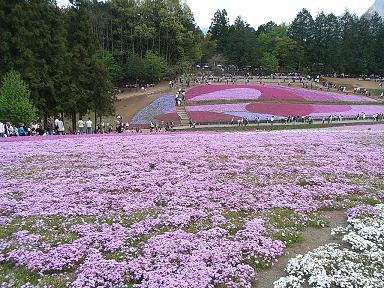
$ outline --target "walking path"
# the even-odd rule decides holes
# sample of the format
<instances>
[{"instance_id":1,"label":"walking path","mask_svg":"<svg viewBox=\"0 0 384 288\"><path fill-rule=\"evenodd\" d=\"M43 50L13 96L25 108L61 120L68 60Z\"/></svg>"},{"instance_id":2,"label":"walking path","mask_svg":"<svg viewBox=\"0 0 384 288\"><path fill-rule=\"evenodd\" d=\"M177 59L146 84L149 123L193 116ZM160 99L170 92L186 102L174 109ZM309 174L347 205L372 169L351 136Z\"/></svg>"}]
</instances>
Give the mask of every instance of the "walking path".
<instances>
[{"instance_id":1,"label":"walking path","mask_svg":"<svg viewBox=\"0 0 384 288\"><path fill-rule=\"evenodd\" d=\"M287 265L289 260L300 254L302 255L323 245L331 243L340 243L331 236L331 229L338 227L345 227L347 223L345 213L345 211L342 210L338 211L325 211L322 216L328 220L329 226L322 228L309 228L304 231L304 242L287 249L285 255L279 258L277 263L271 268L258 273L256 285L257 288L269 288L273 287L273 283L280 278L285 276L284 270Z\"/></svg>"}]
</instances>

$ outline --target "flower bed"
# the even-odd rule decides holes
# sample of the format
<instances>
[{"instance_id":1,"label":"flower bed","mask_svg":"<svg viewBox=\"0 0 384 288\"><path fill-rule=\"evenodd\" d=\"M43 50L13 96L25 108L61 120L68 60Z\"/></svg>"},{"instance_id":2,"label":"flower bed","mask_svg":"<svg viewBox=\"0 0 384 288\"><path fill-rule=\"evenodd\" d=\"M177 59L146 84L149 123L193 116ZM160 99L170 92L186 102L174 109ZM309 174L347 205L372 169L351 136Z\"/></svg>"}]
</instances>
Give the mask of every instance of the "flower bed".
<instances>
[{"instance_id":1,"label":"flower bed","mask_svg":"<svg viewBox=\"0 0 384 288\"><path fill-rule=\"evenodd\" d=\"M131 121L131 124L140 124L149 125L151 121L154 121L156 116L170 112L175 106L174 97L173 95L168 95L159 98L143 109L136 114Z\"/></svg>"},{"instance_id":2,"label":"flower bed","mask_svg":"<svg viewBox=\"0 0 384 288\"><path fill-rule=\"evenodd\" d=\"M186 109L192 119L198 122L223 122L222 119L227 119L233 117L246 117L252 121L258 117L263 120L272 116L273 116L277 119L283 116L301 116L324 117L332 115L337 116L341 115L345 117L354 117L363 113L370 116L380 113L384 113L384 105L332 105L310 104L277 103L276 103L260 103L217 104L212 105L186 106ZM211 117L212 113L215 113L216 117ZM198 117L193 116L198 114Z\"/></svg>"},{"instance_id":3,"label":"flower bed","mask_svg":"<svg viewBox=\"0 0 384 288\"><path fill-rule=\"evenodd\" d=\"M317 210L343 207L384 198L382 189L384 173L379 163L384 158L383 131L352 130L342 131L314 131L263 133L217 133L137 134L84 137L20 138L0 142L0 278L2 287L21 287L29 282L28 287L170 287L251 287L259 268L271 265L284 253L284 247L295 243L300 237L300 230L316 218Z\"/></svg>"},{"instance_id":4,"label":"flower bed","mask_svg":"<svg viewBox=\"0 0 384 288\"><path fill-rule=\"evenodd\" d=\"M208 85L204 86L200 86L190 89L186 94L186 99L189 101L202 101L225 100L259 99L264 100L269 100L273 99L280 100L292 100L330 102L376 102L376 100L368 97L351 95L329 92L281 86L263 85Z\"/></svg>"},{"instance_id":5,"label":"flower bed","mask_svg":"<svg viewBox=\"0 0 384 288\"><path fill-rule=\"evenodd\" d=\"M253 88L243 87L245 88L230 88L204 94L193 97L193 101L204 101L211 100L209 101L218 100L235 100L250 99L255 100L259 99L262 93L258 90Z\"/></svg>"},{"instance_id":6,"label":"flower bed","mask_svg":"<svg viewBox=\"0 0 384 288\"><path fill-rule=\"evenodd\" d=\"M346 245L332 244L326 245L304 255L300 255L289 261L286 269L288 276L282 278L275 282L275 288L302 287L307 283L312 287L383 287L384 279L384 205L379 205L375 207L369 206L361 206L348 210L348 228L337 228L332 232L336 235L341 235L343 241Z\"/></svg>"}]
</instances>

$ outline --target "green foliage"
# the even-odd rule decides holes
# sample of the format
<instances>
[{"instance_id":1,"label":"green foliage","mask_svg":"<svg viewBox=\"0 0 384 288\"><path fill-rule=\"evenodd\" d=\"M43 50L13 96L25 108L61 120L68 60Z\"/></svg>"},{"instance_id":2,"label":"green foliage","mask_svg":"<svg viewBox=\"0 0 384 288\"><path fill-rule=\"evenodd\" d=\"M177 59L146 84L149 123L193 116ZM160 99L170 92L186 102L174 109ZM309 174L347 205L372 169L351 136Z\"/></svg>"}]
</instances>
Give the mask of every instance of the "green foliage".
<instances>
[{"instance_id":1,"label":"green foliage","mask_svg":"<svg viewBox=\"0 0 384 288\"><path fill-rule=\"evenodd\" d=\"M11 71L4 76L2 81L2 85L0 89L0 120L4 122L8 121L15 124L20 123L18 122L29 123L36 118L36 110L30 100L30 93L27 88L25 82L21 79L21 75L15 71Z\"/></svg>"},{"instance_id":2,"label":"green foliage","mask_svg":"<svg viewBox=\"0 0 384 288\"><path fill-rule=\"evenodd\" d=\"M234 65L238 68L248 65L267 70L263 72L290 72L297 71L306 74L327 74L342 73L356 76L373 74L382 75L384 71L384 21L378 14L369 18L356 16L347 12L339 18L333 14L320 13L314 18L307 9L303 9L289 26L284 25L276 25L273 21L260 26L256 31L238 17L231 26L229 22L227 12L218 10L213 17L208 35L202 42L203 53L202 62L206 63L217 55L225 55L226 64Z\"/></svg>"},{"instance_id":3,"label":"green foliage","mask_svg":"<svg viewBox=\"0 0 384 288\"><path fill-rule=\"evenodd\" d=\"M159 56L151 51L147 51L144 60L144 66L145 76L146 80L150 83L155 83L160 81L164 75L167 67L165 60L160 56Z\"/></svg>"},{"instance_id":4,"label":"green foliage","mask_svg":"<svg viewBox=\"0 0 384 288\"><path fill-rule=\"evenodd\" d=\"M205 36L201 43L202 55L201 60L203 63L207 63L214 57L215 57L217 50L217 41L212 39L211 36L207 36L206 38Z\"/></svg>"},{"instance_id":5,"label":"green foliage","mask_svg":"<svg viewBox=\"0 0 384 288\"><path fill-rule=\"evenodd\" d=\"M204 36L194 21L192 12L186 4L177 0L111 1L96 1L82 0L77 7L58 8L56 1L46 0L5 0L0 2L0 78L12 69L19 71L30 89L32 101L41 115L49 116L62 111L75 118L77 113L84 114L95 110L99 115L112 113L114 99L113 84L145 82L156 82L164 77L167 67L182 67L182 73L202 58L201 42Z\"/></svg>"},{"instance_id":6,"label":"green foliage","mask_svg":"<svg viewBox=\"0 0 384 288\"><path fill-rule=\"evenodd\" d=\"M275 72L279 70L283 72L286 71L290 71L294 70L295 56L294 54L297 48L296 42L288 36L287 27L283 25L276 26L275 25L264 32L260 34L257 40L258 54L262 56L260 62L260 66L270 72Z\"/></svg>"},{"instance_id":7,"label":"green foliage","mask_svg":"<svg viewBox=\"0 0 384 288\"><path fill-rule=\"evenodd\" d=\"M208 33L209 37L211 37L212 40L217 41L217 45L219 53L220 52L224 52L224 49L228 42L227 38L229 33L229 28L230 28L228 16L227 12L224 8L223 10L219 10L215 13L210 26Z\"/></svg>"},{"instance_id":8,"label":"green foliage","mask_svg":"<svg viewBox=\"0 0 384 288\"><path fill-rule=\"evenodd\" d=\"M138 55L130 55L124 68L124 77L127 81L131 83L135 83L144 81L148 83L156 83L161 80L164 76L167 69L167 65L164 58L153 52L149 50L146 53L144 58L142 58Z\"/></svg>"},{"instance_id":9,"label":"green foliage","mask_svg":"<svg viewBox=\"0 0 384 288\"><path fill-rule=\"evenodd\" d=\"M266 71L270 72L274 72L278 70L278 59L272 53L266 52L265 52L260 60L260 66Z\"/></svg>"},{"instance_id":10,"label":"green foliage","mask_svg":"<svg viewBox=\"0 0 384 288\"><path fill-rule=\"evenodd\" d=\"M117 65L116 61L113 56L109 51L98 51L97 56L97 57L101 62L107 70L108 73L113 83L117 83L121 82L123 75L122 67L118 64Z\"/></svg>"},{"instance_id":11,"label":"green foliage","mask_svg":"<svg viewBox=\"0 0 384 288\"><path fill-rule=\"evenodd\" d=\"M229 63L234 64L239 67L241 67L254 64L255 51L256 45L256 33L254 29L247 23L242 20L239 16L235 21L235 23L230 27L228 35L228 40L226 44L224 54Z\"/></svg>"}]
</instances>

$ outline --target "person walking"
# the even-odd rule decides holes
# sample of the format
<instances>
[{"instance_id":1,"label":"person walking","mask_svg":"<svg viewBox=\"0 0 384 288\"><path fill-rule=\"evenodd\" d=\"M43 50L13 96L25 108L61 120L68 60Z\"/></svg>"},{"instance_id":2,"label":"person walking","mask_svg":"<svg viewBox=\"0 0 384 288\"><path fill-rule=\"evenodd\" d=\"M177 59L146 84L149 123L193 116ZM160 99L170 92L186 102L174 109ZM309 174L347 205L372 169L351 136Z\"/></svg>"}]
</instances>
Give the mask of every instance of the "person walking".
<instances>
[{"instance_id":1,"label":"person walking","mask_svg":"<svg viewBox=\"0 0 384 288\"><path fill-rule=\"evenodd\" d=\"M84 122L81 117L80 120L78 122L79 134L82 135L83 135L84 131Z\"/></svg>"},{"instance_id":2,"label":"person walking","mask_svg":"<svg viewBox=\"0 0 384 288\"><path fill-rule=\"evenodd\" d=\"M86 122L87 132L87 134L92 134L93 130L92 132L92 126L93 124L90 118L90 116Z\"/></svg>"}]
</instances>

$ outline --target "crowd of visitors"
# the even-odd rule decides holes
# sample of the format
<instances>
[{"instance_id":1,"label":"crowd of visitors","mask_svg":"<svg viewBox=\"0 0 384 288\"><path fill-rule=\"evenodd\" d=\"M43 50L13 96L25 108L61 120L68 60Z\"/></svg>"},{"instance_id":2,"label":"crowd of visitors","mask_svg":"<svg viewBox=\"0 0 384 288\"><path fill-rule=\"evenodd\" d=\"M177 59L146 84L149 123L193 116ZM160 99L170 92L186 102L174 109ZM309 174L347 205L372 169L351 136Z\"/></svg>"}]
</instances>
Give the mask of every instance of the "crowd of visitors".
<instances>
[{"instance_id":1,"label":"crowd of visitors","mask_svg":"<svg viewBox=\"0 0 384 288\"><path fill-rule=\"evenodd\" d=\"M23 123L22 122L17 124L18 125L14 125L9 122L3 123L0 120L0 137L22 136L26 136L43 135L45 134L45 130L43 129L41 124L40 121L32 121L29 126L27 126Z\"/></svg>"},{"instance_id":2,"label":"crowd of visitors","mask_svg":"<svg viewBox=\"0 0 384 288\"><path fill-rule=\"evenodd\" d=\"M253 121L247 118L248 117L236 119L233 116L229 125L246 126L249 124L257 124L258 126L261 124L267 124L274 125L274 123L286 124L290 124L303 123L311 124L315 121L321 121L322 124L346 121L355 121L353 120L360 121L371 120L375 122L384 121L384 113L376 114L369 116L367 116L364 112L353 117L352 116L334 115L330 115L326 117L319 118L315 118L311 116L296 116L278 117L272 116L262 119L260 117L256 117Z\"/></svg>"},{"instance_id":3,"label":"crowd of visitors","mask_svg":"<svg viewBox=\"0 0 384 288\"><path fill-rule=\"evenodd\" d=\"M46 119L45 123L39 119L36 121L32 121L29 125L25 125L25 123L19 123L15 126L9 122L3 123L0 120L0 137L27 136L34 136L41 135L39 136L58 135L72 135L95 134L100 134L111 133L114 131L114 127L112 123L100 122L95 127L90 117L85 122L81 117L77 123L77 127L73 129L69 126L66 129L63 118L59 115L54 119L50 117ZM119 133L126 132L129 128L129 123L123 123L121 116L117 116L115 123L115 131Z\"/></svg>"},{"instance_id":4,"label":"crowd of visitors","mask_svg":"<svg viewBox=\"0 0 384 288\"><path fill-rule=\"evenodd\" d=\"M167 122L162 121L158 123L156 122L151 121L150 124L150 132L163 132L174 131L174 123L173 121ZM137 132L139 132L138 130Z\"/></svg>"},{"instance_id":5,"label":"crowd of visitors","mask_svg":"<svg viewBox=\"0 0 384 288\"><path fill-rule=\"evenodd\" d=\"M186 92L185 90L180 88L176 93L175 96L175 105L177 106L181 106L182 103L185 102L185 96Z\"/></svg>"},{"instance_id":6,"label":"crowd of visitors","mask_svg":"<svg viewBox=\"0 0 384 288\"><path fill-rule=\"evenodd\" d=\"M130 132L134 132L138 133L142 132L142 128L137 126L131 126L128 122L124 123L121 116L117 116L115 122L115 127L110 123L106 123L102 122L97 124L93 131L93 121L89 118L85 122L81 117L77 124L77 130L65 129L64 123L62 117L57 117L53 122L51 118L47 118L47 123L44 127L40 119L32 122L27 127L23 122L13 126L10 122L4 123L0 122L0 137L28 136L66 135L75 134L79 135L88 134L106 134L115 132L119 133ZM375 122L379 122L384 121L384 113L367 116L364 112L355 116L331 115L319 118L314 118L311 116L295 116L279 117L271 116L264 119L257 117L251 120L246 117L244 118L232 117L230 125L245 126L252 124L260 125L261 124L268 124L272 126L276 123L283 124L289 124L304 123L311 124L315 121L324 124L331 124L335 122L352 121L360 121L371 120ZM175 130L173 121L167 122L161 121L158 123L151 120L149 127L150 132L166 132ZM197 123L189 121L190 128L195 128Z\"/></svg>"}]
</instances>

